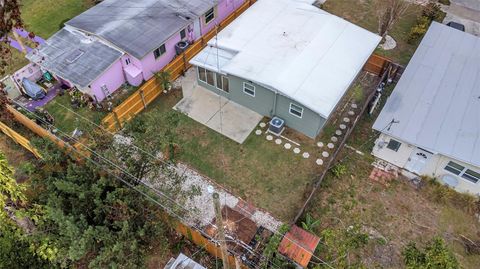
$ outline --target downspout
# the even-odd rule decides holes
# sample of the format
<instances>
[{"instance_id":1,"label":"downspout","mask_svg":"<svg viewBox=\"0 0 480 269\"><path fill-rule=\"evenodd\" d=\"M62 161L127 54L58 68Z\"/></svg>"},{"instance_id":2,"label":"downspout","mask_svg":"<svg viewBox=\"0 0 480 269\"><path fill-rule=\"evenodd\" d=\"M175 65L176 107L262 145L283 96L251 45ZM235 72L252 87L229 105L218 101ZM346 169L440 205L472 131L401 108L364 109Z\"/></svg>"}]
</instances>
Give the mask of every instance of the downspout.
<instances>
[{"instance_id":1,"label":"downspout","mask_svg":"<svg viewBox=\"0 0 480 269\"><path fill-rule=\"evenodd\" d=\"M274 91L275 93L273 108L272 115L271 115L272 117L276 115L277 101L278 91L276 90Z\"/></svg>"}]
</instances>

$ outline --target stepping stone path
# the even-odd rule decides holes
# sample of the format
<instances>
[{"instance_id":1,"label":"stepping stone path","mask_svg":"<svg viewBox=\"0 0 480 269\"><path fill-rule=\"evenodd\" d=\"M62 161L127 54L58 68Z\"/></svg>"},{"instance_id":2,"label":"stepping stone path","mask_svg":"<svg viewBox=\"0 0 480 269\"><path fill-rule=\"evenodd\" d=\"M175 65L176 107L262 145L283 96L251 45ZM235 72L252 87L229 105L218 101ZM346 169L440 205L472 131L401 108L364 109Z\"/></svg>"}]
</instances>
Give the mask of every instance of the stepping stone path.
<instances>
[{"instance_id":1,"label":"stepping stone path","mask_svg":"<svg viewBox=\"0 0 480 269\"><path fill-rule=\"evenodd\" d=\"M353 103L352 105L351 103L351 107L354 109L358 108L357 104Z\"/></svg>"},{"instance_id":2,"label":"stepping stone path","mask_svg":"<svg viewBox=\"0 0 480 269\"><path fill-rule=\"evenodd\" d=\"M257 135L261 135L262 133L262 131L260 130L256 130L255 133Z\"/></svg>"},{"instance_id":3,"label":"stepping stone path","mask_svg":"<svg viewBox=\"0 0 480 269\"><path fill-rule=\"evenodd\" d=\"M350 121L350 119L346 117L343 119L344 122L349 123Z\"/></svg>"},{"instance_id":4,"label":"stepping stone path","mask_svg":"<svg viewBox=\"0 0 480 269\"><path fill-rule=\"evenodd\" d=\"M338 138L334 136L335 137L331 137L331 141L335 143L338 142Z\"/></svg>"},{"instance_id":5,"label":"stepping stone path","mask_svg":"<svg viewBox=\"0 0 480 269\"><path fill-rule=\"evenodd\" d=\"M285 145L284 143L284 148L288 150L292 148L290 147L292 147L290 143L286 143Z\"/></svg>"},{"instance_id":6,"label":"stepping stone path","mask_svg":"<svg viewBox=\"0 0 480 269\"><path fill-rule=\"evenodd\" d=\"M273 136L269 135L267 135L266 138L268 141L272 141L273 140Z\"/></svg>"},{"instance_id":7,"label":"stepping stone path","mask_svg":"<svg viewBox=\"0 0 480 269\"><path fill-rule=\"evenodd\" d=\"M324 158L328 158L329 157L329 153L325 151L322 153L322 155Z\"/></svg>"},{"instance_id":8,"label":"stepping stone path","mask_svg":"<svg viewBox=\"0 0 480 269\"><path fill-rule=\"evenodd\" d=\"M339 125L340 129L345 130L347 126L345 124L341 124Z\"/></svg>"},{"instance_id":9,"label":"stepping stone path","mask_svg":"<svg viewBox=\"0 0 480 269\"><path fill-rule=\"evenodd\" d=\"M354 111L350 111L349 110L348 115L352 116L356 114L355 113Z\"/></svg>"},{"instance_id":10,"label":"stepping stone path","mask_svg":"<svg viewBox=\"0 0 480 269\"><path fill-rule=\"evenodd\" d=\"M334 144L332 143L330 143L326 146L330 149L333 149L334 148Z\"/></svg>"},{"instance_id":11,"label":"stepping stone path","mask_svg":"<svg viewBox=\"0 0 480 269\"><path fill-rule=\"evenodd\" d=\"M342 131L340 130L336 130L335 134L338 136L341 136L342 135Z\"/></svg>"},{"instance_id":12,"label":"stepping stone path","mask_svg":"<svg viewBox=\"0 0 480 269\"><path fill-rule=\"evenodd\" d=\"M302 156L304 159L308 159L310 156L311 155L307 152L304 152L302 155Z\"/></svg>"},{"instance_id":13,"label":"stepping stone path","mask_svg":"<svg viewBox=\"0 0 480 269\"><path fill-rule=\"evenodd\" d=\"M323 165L323 160L321 159L317 159L316 162L316 164L320 166Z\"/></svg>"},{"instance_id":14,"label":"stepping stone path","mask_svg":"<svg viewBox=\"0 0 480 269\"><path fill-rule=\"evenodd\" d=\"M322 142L318 142L317 145L318 147L322 148L324 145L324 143Z\"/></svg>"},{"instance_id":15,"label":"stepping stone path","mask_svg":"<svg viewBox=\"0 0 480 269\"><path fill-rule=\"evenodd\" d=\"M302 151L298 148L294 148L293 152L296 154L298 154Z\"/></svg>"},{"instance_id":16,"label":"stepping stone path","mask_svg":"<svg viewBox=\"0 0 480 269\"><path fill-rule=\"evenodd\" d=\"M266 123L262 122L261 121L260 126L261 128L265 128L266 127Z\"/></svg>"},{"instance_id":17,"label":"stepping stone path","mask_svg":"<svg viewBox=\"0 0 480 269\"><path fill-rule=\"evenodd\" d=\"M276 139L275 142L278 146L279 145L282 143L282 140L280 139Z\"/></svg>"}]
</instances>

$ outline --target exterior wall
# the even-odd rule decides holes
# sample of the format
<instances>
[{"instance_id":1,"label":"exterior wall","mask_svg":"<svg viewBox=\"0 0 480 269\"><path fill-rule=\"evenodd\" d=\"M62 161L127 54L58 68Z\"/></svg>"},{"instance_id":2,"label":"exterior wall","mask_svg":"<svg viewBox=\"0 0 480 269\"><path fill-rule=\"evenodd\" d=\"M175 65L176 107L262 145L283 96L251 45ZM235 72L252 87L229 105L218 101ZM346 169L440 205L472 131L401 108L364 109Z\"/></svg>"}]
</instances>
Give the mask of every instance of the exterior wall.
<instances>
[{"instance_id":1,"label":"exterior wall","mask_svg":"<svg viewBox=\"0 0 480 269\"><path fill-rule=\"evenodd\" d=\"M21 83L21 81L22 81L24 77L34 82L41 78L43 73L38 65L33 63L30 63L25 66L17 71L13 74L13 78L18 82Z\"/></svg>"},{"instance_id":2,"label":"exterior wall","mask_svg":"<svg viewBox=\"0 0 480 269\"><path fill-rule=\"evenodd\" d=\"M106 97L101 88L103 84L106 85L111 94L117 90L126 82L125 78L121 59L117 60L110 68L90 85L90 91L92 95L96 97L97 101L101 102Z\"/></svg>"},{"instance_id":3,"label":"exterior wall","mask_svg":"<svg viewBox=\"0 0 480 269\"><path fill-rule=\"evenodd\" d=\"M134 57L127 54L121 57L122 67L124 71L126 79L129 84L133 86L140 86L143 81L143 75L141 71L141 66L141 62L137 59ZM133 77L126 71L128 67L133 67L137 68L140 72L137 76ZM128 64L127 61L131 61Z\"/></svg>"},{"instance_id":4,"label":"exterior wall","mask_svg":"<svg viewBox=\"0 0 480 269\"><path fill-rule=\"evenodd\" d=\"M259 85L237 77L232 76L228 76L229 82L229 93L220 90L201 81L197 78L198 83L203 87L210 90L254 111L264 116L269 117L277 116L285 120L287 126L300 132L314 139L318 134L326 121L319 115L298 103L286 97L279 94L276 95L275 92ZM304 108L302 118L297 117L289 113L290 103L296 104ZM255 97L248 95L243 92L243 82L247 82L255 86ZM275 102L275 96L277 96L276 100Z\"/></svg>"},{"instance_id":5,"label":"exterior wall","mask_svg":"<svg viewBox=\"0 0 480 269\"><path fill-rule=\"evenodd\" d=\"M245 0L220 0L217 7L215 9L215 20L212 21L208 24L205 23L205 20L204 15L200 17L201 23L201 31L202 35L204 35L214 28L215 24L220 22L228 16L245 2Z\"/></svg>"},{"instance_id":6,"label":"exterior wall","mask_svg":"<svg viewBox=\"0 0 480 269\"><path fill-rule=\"evenodd\" d=\"M474 183L452 173L444 169L449 162L452 161L476 172L480 172L480 167L476 167L460 161L438 154L434 154L431 159L430 159L421 173L421 175L437 178L441 178L445 175L449 175L458 179L459 184L454 189L460 192L468 193L480 195L480 182ZM399 167L404 169L412 153L416 147L397 139L394 139L402 143L397 153L396 152L385 147L391 139L391 137L382 133L376 141L372 153L374 156L387 161Z\"/></svg>"}]
</instances>

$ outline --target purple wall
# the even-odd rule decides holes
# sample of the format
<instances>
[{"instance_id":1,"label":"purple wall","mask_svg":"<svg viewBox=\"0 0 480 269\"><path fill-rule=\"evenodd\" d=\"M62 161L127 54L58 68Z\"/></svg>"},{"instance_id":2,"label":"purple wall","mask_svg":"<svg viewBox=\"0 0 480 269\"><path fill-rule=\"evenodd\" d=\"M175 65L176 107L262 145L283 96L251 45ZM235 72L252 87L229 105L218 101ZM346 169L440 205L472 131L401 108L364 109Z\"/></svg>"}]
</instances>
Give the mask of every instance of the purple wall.
<instances>
[{"instance_id":1,"label":"purple wall","mask_svg":"<svg viewBox=\"0 0 480 269\"><path fill-rule=\"evenodd\" d=\"M120 86L126 82L125 78L121 59L120 59L112 65L103 75L94 81L91 85L91 91L96 97L100 103L105 97L105 95L101 89L102 85L106 85L111 94L120 88Z\"/></svg>"},{"instance_id":2,"label":"purple wall","mask_svg":"<svg viewBox=\"0 0 480 269\"><path fill-rule=\"evenodd\" d=\"M207 25L205 23L205 19L203 15L200 19L201 21L201 31L202 35L204 35L214 28L216 24L222 21L235 10L239 8L245 1L246 0L221 0L216 8L216 19L212 21Z\"/></svg>"}]
</instances>

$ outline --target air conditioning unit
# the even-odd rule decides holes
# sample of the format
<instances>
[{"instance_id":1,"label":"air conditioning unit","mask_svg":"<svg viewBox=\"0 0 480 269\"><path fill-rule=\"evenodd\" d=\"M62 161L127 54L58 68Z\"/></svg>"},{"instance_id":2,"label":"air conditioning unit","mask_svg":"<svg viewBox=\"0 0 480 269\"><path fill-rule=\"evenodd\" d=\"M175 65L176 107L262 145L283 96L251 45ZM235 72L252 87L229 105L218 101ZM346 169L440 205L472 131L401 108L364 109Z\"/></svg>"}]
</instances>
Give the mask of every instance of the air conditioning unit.
<instances>
[{"instance_id":1,"label":"air conditioning unit","mask_svg":"<svg viewBox=\"0 0 480 269\"><path fill-rule=\"evenodd\" d=\"M285 128L285 121L282 119L278 117L275 117L270 121L268 130L271 134L272 133L277 136L280 136L284 130Z\"/></svg>"}]
</instances>

